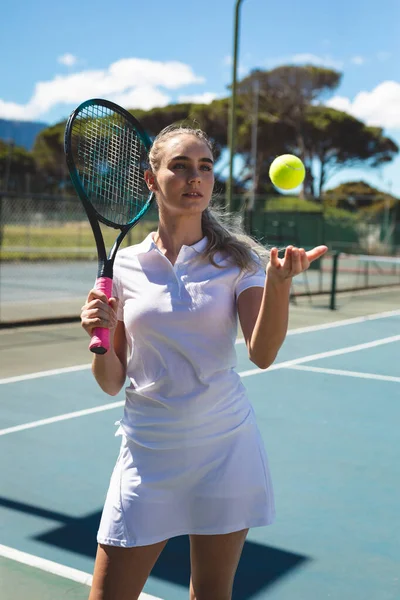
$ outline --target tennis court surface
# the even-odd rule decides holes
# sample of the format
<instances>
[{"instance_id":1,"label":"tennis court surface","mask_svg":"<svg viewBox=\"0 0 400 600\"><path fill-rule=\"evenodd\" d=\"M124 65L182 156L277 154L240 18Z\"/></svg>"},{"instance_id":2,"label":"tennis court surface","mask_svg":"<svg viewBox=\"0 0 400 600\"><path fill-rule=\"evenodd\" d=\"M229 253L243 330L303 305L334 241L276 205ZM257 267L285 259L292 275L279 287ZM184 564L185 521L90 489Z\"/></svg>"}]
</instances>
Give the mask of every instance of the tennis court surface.
<instances>
[{"instance_id":1,"label":"tennis court surface","mask_svg":"<svg viewBox=\"0 0 400 600\"><path fill-rule=\"evenodd\" d=\"M399 430L400 412L400 313L398 289L344 302L340 311L329 311L304 297L291 307L290 333L273 367L261 372L248 361L244 344L237 340L238 369L252 401L271 464L277 504L277 520L273 526L250 531L236 579L235 600L398 600L400 596ZM0 509L0 600L87 599L96 548L95 536L106 491L119 446L114 423L122 414L123 394L111 399L98 389L90 373L86 337L77 324L0 330L0 451L1 473ZM182 600L188 598L189 563L187 538L175 538L169 542L146 586L143 599Z\"/></svg>"}]
</instances>

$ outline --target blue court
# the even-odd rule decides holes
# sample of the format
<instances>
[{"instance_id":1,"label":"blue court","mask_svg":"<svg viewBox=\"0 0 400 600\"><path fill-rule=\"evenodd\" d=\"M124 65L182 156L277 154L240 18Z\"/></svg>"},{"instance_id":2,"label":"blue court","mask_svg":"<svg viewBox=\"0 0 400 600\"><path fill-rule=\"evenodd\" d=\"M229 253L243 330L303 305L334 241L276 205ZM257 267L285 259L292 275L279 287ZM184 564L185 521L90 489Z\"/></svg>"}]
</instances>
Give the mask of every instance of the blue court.
<instances>
[{"instance_id":1,"label":"blue court","mask_svg":"<svg viewBox=\"0 0 400 600\"><path fill-rule=\"evenodd\" d=\"M235 600L398 600L400 596L399 436L400 408L400 309L378 315L290 331L274 366L261 372L247 359L244 343L237 343L238 367L256 412L272 470L277 506L276 524L250 531L236 579ZM123 394L111 399L98 389L87 365L0 380L1 406L0 444L1 478L0 505L2 572L10 568L11 556L20 564L29 564L29 554L42 574L43 589L53 586L56 577L66 588L58 597L83 598L89 593L85 583L93 570L97 526L112 469L117 456L121 438L114 438L115 424L122 414ZM164 600L187 600L189 575L187 538L175 538L169 542L145 587L146 594Z\"/></svg>"}]
</instances>

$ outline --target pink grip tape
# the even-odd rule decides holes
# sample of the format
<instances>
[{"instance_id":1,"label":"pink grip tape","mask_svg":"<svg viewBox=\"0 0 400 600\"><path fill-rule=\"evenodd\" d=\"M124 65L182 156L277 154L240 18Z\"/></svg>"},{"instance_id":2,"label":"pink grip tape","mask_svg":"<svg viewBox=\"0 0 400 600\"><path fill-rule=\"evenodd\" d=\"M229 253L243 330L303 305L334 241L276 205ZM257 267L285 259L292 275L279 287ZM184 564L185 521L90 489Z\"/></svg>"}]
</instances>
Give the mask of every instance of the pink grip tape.
<instances>
[{"instance_id":1,"label":"pink grip tape","mask_svg":"<svg viewBox=\"0 0 400 600\"><path fill-rule=\"evenodd\" d=\"M93 330L92 338L89 346L89 350L97 354L104 354L109 350L110 344L109 339L110 341L109 329L103 328L98 327ZM96 280L96 288L100 291L104 292L108 299L112 294L112 279L108 277L101 277Z\"/></svg>"}]
</instances>

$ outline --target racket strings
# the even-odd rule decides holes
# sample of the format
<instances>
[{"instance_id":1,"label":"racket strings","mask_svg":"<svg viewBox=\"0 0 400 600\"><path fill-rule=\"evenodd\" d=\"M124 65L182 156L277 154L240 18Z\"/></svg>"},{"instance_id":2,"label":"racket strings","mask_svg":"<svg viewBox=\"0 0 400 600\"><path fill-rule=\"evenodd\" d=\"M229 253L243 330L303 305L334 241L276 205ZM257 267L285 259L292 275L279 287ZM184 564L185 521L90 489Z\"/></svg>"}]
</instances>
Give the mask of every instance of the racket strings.
<instances>
[{"instance_id":1,"label":"racket strings","mask_svg":"<svg viewBox=\"0 0 400 600\"><path fill-rule=\"evenodd\" d=\"M96 105L85 107L75 120L72 135L74 156L79 176L88 197L98 214L108 221L117 225L122 225L130 222L139 214L148 201L149 193L144 177L144 171L147 167L147 150L133 126L120 115L107 107Z\"/></svg>"}]
</instances>

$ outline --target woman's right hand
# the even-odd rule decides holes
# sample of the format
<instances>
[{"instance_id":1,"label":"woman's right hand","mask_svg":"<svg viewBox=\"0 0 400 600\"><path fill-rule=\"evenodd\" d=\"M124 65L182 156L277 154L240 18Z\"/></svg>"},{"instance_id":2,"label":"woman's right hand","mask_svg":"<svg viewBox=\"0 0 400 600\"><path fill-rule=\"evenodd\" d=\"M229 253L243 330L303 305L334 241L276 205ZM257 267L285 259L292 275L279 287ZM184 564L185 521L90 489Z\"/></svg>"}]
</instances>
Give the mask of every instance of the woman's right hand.
<instances>
[{"instance_id":1,"label":"woman's right hand","mask_svg":"<svg viewBox=\"0 0 400 600\"><path fill-rule=\"evenodd\" d=\"M107 299L107 296L102 292L94 288L89 293L86 302L81 309L81 324L84 330L91 336L95 327L109 328L112 332L117 327L117 315L118 299L114 298Z\"/></svg>"}]
</instances>

